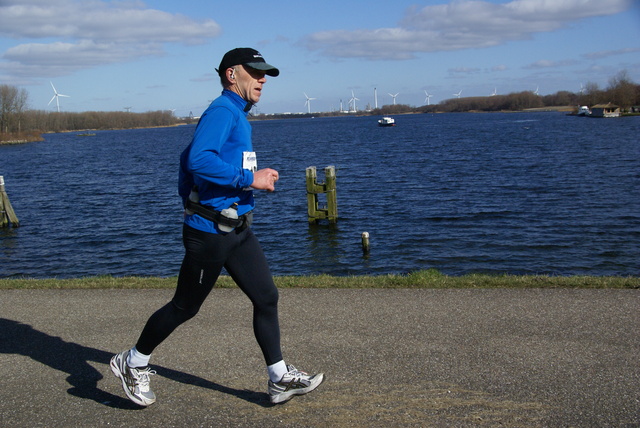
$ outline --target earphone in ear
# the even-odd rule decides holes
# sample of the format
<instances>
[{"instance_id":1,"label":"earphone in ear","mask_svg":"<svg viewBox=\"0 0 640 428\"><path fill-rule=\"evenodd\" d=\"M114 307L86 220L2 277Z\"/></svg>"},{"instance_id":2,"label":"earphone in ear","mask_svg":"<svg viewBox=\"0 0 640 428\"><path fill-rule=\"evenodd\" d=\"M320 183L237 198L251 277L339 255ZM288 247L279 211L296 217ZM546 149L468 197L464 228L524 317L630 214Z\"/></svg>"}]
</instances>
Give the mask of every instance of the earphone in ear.
<instances>
[{"instance_id":1,"label":"earphone in ear","mask_svg":"<svg viewBox=\"0 0 640 428\"><path fill-rule=\"evenodd\" d=\"M230 76L230 80L236 79L235 78L235 69L232 69Z\"/></svg>"}]
</instances>

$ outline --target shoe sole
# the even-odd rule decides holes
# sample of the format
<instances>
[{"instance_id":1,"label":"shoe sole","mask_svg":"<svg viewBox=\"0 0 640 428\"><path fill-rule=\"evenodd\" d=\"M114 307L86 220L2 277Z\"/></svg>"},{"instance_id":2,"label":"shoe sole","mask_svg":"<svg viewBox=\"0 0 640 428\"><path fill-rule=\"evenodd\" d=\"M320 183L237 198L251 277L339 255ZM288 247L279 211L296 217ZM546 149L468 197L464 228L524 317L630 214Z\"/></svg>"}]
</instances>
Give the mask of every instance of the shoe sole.
<instances>
[{"instance_id":1,"label":"shoe sole","mask_svg":"<svg viewBox=\"0 0 640 428\"><path fill-rule=\"evenodd\" d=\"M136 404L141 406L146 407L156 402L154 400L150 402L146 402L135 396L130 392L127 385L123 375L115 360L116 360L117 356L113 356L110 362L110 366L111 370L116 377L121 380L122 387L125 393L130 400Z\"/></svg>"},{"instance_id":2,"label":"shoe sole","mask_svg":"<svg viewBox=\"0 0 640 428\"><path fill-rule=\"evenodd\" d=\"M311 392L317 388L324 380L324 375L325 374L321 373L316 376L320 379L317 382L305 388L294 390L289 391L272 396L270 396L270 400L272 404L280 404L285 402L297 395L303 395Z\"/></svg>"}]
</instances>

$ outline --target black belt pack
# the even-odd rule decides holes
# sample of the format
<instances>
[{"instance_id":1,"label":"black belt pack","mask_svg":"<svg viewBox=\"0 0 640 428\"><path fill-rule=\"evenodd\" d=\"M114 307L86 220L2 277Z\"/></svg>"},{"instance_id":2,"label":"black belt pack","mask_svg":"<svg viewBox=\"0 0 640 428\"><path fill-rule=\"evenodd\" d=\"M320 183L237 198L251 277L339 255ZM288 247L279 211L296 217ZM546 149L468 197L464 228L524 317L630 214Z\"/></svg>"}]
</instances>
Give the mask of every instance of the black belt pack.
<instances>
[{"instance_id":1,"label":"black belt pack","mask_svg":"<svg viewBox=\"0 0 640 428\"><path fill-rule=\"evenodd\" d=\"M187 199L186 209L192 211L202 217L217 224L226 226L240 230L242 230L251 225L253 213L249 212L234 219L223 216L220 211L214 210L199 203Z\"/></svg>"}]
</instances>

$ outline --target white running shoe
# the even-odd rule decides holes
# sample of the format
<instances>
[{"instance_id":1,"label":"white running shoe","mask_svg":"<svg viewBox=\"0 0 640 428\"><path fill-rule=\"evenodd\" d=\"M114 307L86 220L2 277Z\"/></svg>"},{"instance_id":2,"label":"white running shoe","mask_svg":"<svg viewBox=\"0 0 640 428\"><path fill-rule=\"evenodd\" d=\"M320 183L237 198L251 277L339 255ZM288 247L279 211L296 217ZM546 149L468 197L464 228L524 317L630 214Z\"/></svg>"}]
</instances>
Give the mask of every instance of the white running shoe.
<instances>
[{"instance_id":1,"label":"white running shoe","mask_svg":"<svg viewBox=\"0 0 640 428\"><path fill-rule=\"evenodd\" d=\"M111 358L110 365L111 369L115 376L121 380L123 389L129 399L140 406L148 406L156 402L156 396L150 388L150 381L149 376L157 373L148 367L142 368L133 368L128 366L126 362L130 351L128 350L120 353Z\"/></svg>"},{"instance_id":2,"label":"white running shoe","mask_svg":"<svg viewBox=\"0 0 640 428\"><path fill-rule=\"evenodd\" d=\"M279 382L275 383L269 380L268 385L268 390L271 403L276 404L287 401L295 395L302 395L310 392L317 388L323 381L324 377L323 373L316 374L311 376L304 372L297 370L293 365L288 365L287 368L288 371Z\"/></svg>"}]
</instances>

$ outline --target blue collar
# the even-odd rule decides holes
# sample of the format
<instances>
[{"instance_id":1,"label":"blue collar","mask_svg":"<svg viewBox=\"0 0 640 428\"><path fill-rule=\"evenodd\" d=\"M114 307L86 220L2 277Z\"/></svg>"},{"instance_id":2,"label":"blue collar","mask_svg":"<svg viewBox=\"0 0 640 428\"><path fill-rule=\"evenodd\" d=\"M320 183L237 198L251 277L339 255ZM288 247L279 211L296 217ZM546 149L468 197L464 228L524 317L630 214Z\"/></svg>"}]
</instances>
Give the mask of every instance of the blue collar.
<instances>
[{"instance_id":1,"label":"blue collar","mask_svg":"<svg viewBox=\"0 0 640 428\"><path fill-rule=\"evenodd\" d=\"M239 109L243 111L246 116L253 105L252 103L248 102L236 93L228 89L224 89L221 95L228 97Z\"/></svg>"}]
</instances>

